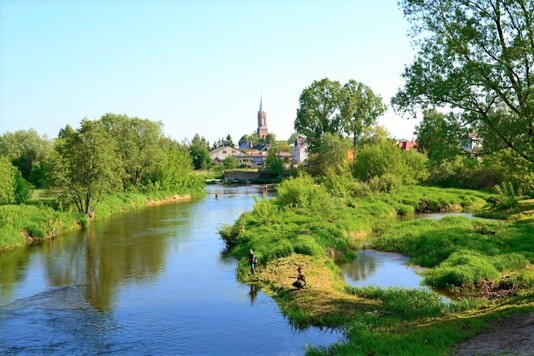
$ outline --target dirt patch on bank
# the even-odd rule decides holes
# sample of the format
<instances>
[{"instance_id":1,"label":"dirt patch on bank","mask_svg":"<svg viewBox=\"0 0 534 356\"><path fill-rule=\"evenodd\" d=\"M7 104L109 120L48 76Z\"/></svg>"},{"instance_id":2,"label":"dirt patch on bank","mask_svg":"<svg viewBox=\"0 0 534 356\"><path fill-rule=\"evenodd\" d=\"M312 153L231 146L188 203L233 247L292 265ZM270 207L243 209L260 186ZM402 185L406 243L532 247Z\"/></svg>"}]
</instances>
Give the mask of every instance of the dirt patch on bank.
<instances>
[{"instance_id":1,"label":"dirt patch on bank","mask_svg":"<svg viewBox=\"0 0 534 356\"><path fill-rule=\"evenodd\" d=\"M159 205L170 204L183 201L188 201L192 199L191 194L186 194L188 195L177 195L158 200L149 200L146 205L147 206L155 206Z\"/></svg>"},{"instance_id":2,"label":"dirt patch on bank","mask_svg":"<svg viewBox=\"0 0 534 356\"><path fill-rule=\"evenodd\" d=\"M343 289L344 284L341 275L337 275L326 264L328 259L313 259L307 256L294 255L273 261L266 266L258 268L255 275L250 278L249 282L260 282L267 293L277 296L282 296L282 308L299 308L309 319L311 324L329 327L336 327L351 319L357 314L375 309L376 302L363 299L359 297L345 293ZM302 267L307 283L303 289L298 290L291 285L295 280L298 266Z\"/></svg>"},{"instance_id":3,"label":"dirt patch on bank","mask_svg":"<svg viewBox=\"0 0 534 356\"><path fill-rule=\"evenodd\" d=\"M506 317L498 322L490 329L482 332L468 341L457 346L454 351L454 355L499 355L503 354L522 355L534 355L534 311L527 313L519 313Z\"/></svg>"}]
</instances>

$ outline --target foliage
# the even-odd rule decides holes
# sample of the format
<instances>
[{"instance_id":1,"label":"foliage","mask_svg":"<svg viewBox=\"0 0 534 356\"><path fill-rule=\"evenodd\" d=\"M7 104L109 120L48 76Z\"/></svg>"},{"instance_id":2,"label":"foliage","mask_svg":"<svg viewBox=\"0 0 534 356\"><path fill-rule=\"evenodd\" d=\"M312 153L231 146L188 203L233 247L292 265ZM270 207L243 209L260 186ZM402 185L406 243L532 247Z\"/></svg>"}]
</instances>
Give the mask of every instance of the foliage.
<instances>
[{"instance_id":1,"label":"foliage","mask_svg":"<svg viewBox=\"0 0 534 356\"><path fill-rule=\"evenodd\" d=\"M73 131L67 130L63 133L64 139L59 141L56 147L57 155L54 155L52 176L51 181L54 187L62 197L76 206L77 211L90 216L94 211L96 203L105 194L119 191L122 180L122 169L121 162L115 154L115 142L103 125L99 122L83 119L79 130Z\"/></svg>"},{"instance_id":2,"label":"foliage","mask_svg":"<svg viewBox=\"0 0 534 356\"><path fill-rule=\"evenodd\" d=\"M458 127L455 116L451 113L447 114L440 113L435 110L424 110L421 123L416 127L416 131L418 150L427 154L428 158L434 163L439 165L444 160L453 158L461 153L460 144L462 139L467 138L467 129Z\"/></svg>"},{"instance_id":3,"label":"foliage","mask_svg":"<svg viewBox=\"0 0 534 356\"><path fill-rule=\"evenodd\" d=\"M25 203L31 196L33 192L33 188L22 176L21 172L16 169L14 180L15 187L14 192L14 202L18 204Z\"/></svg>"},{"instance_id":4,"label":"foliage","mask_svg":"<svg viewBox=\"0 0 534 356\"><path fill-rule=\"evenodd\" d=\"M203 169L208 169L212 163L210 158L208 145L205 139L196 134L191 142L189 146L189 150L193 163L193 165L196 170Z\"/></svg>"},{"instance_id":5,"label":"foliage","mask_svg":"<svg viewBox=\"0 0 534 356\"><path fill-rule=\"evenodd\" d=\"M299 106L294 124L295 130L306 137L310 152L315 152L319 146L320 140L325 133L330 133L335 134L340 132L342 126L339 111L339 106L342 96L342 85L337 81L332 81L326 78L319 81L315 81L308 87L303 90L299 98Z\"/></svg>"},{"instance_id":6,"label":"foliage","mask_svg":"<svg viewBox=\"0 0 534 356\"><path fill-rule=\"evenodd\" d=\"M223 168L226 169L232 169L236 168L238 163L236 158L234 156L228 155L222 162Z\"/></svg>"},{"instance_id":7,"label":"foliage","mask_svg":"<svg viewBox=\"0 0 534 356\"><path fill-rule=\"evenodd\" d=\"M349 155L351 152L351 148L350 141L338 135L327 133L319 140L317 152L312 154L308 157L308 171L314 176L325 176L330 171L339 174L348 170L349 164Z\"/></svg>"},{"instance_id":8,"label":"foliage","mask_svg":"<svg viewBox=\"0 0 534 356\"><path fill-rule=\"evenodd\" d=\"M281 176L284 171L284 166L283 161L279 156L279 152L280 152L276 145L274 145L269 148L268 153L268 157L267 155L265 166L265 170L270 173L277 176Z\"/></svg>"},{"instance_id":9,"label":"foliage","mask_svg":"<svg viewBox=\"0 0 534 356\"><path fill-rule=\"evenodd\" d=\"M381 97L373 92L370 87L350 79L343 87L342 93L342 97L340 105L340 113L343 130L349 137L352 136L353 147L356 147L358 139L365 128L374 125L379 117L384 114L387 108L383 103Z\"/></svg>"},{"instance_id":10,"label":"foliage","mask_svg":"<svg viewBox=\"0 0 534 356\"><path fill-rule=\"evenodd\" d=\"M132 118L125 115L108 114L102 116L99 121L103 126L107 132L109 137L115 141L114 150L122 165L122 180L124 189L138 189L141 185L150 183L149 177L156 170L159 163L163 158L163 154L161 142L163 135L161 122L156 122L136 117Z\"/></svg>"},{"instance_id":11,"label":"foliage","mask_svg":"<svg viewBox=\"0 0 534 356\"><path fill-rule=\"evenodd\" d=\"M53 143L44 136L42 137L33 129L27 130L19 130L13 133L7 132L0 136L0 155L6 156L21 173L23 178L29 181L34 185L40 187L40 182L33 173L34 168L48 156L53 149Z\"/></svg>"},{"instance_id":12,"label":"foliage","mask_svg":"<svg viewBox=\"0 0 534 356\"><path fill-rule=\"evenodd\" d=\"M295 130L300 134L306 136L310 153L315 153L319 148L322 137L327 133L341 135L345 134L352 138L354 148L359 136L363 133L364 129L376 123L377 118L385 112L386 108L380 96L375 95L369 87L352 79L343 86L337 81L325 78L319 81L315 81L308 87L303 90L299 98L299 106L294 124Z\"/></svg>"},{"instance_id":13,"label":"foliage","mask_svg":"<svg viewBox=\"0 0 534 356\"><path fill-rule=\"evenodd\" d=\"M0 204L7 204L13 202L15 198L15 178L17 169L14 167L6 156L0 156Z\"/></svg>"},{"instance_id":14,"label":"foliage","mask_svg":"<svg viewBox=\"0 0 534 356\"><path fill-rule=\"evenodd\" d=\"M356 158L352 168L353 175L360 180L368 182L374 178L374 183L383 176L383 180L393 182L391 177L395 176L400 184L413 184L421 181L427 177L426 166L426 159L423 155L413 151L403 151L398 148L393 141L388 140L373 144L366 144L357 151Z\"/></svg>"},{"instance_id":15,"label":"foliage","mask_svg":"<svg viewBox=\"0 0 534 356\"><path fill-rule=\"evenodd\" d=\"M502 209L506 209L516 207L519 201L519 199L522 195L522 190L520 189L516 191L512 183L508 182L503 182L499 185L495 185L493 189L495 193L499 195L498 202L498 207Z\"/></svg>"},{"instance_id":16,"label":"foliage","mask_svg":"<svg viewBox=\"0 0 534 356\"><path fill-rule=\"evenodd\" d=\"M347 292L368 299L376 299L380 300L384 303L383 308L384 312L399 317L407 319L426 317L434 317L442 315L446 311L446 307L435 292L424 289L411 289L394 287L386 289L374 286L366 287L347 287Z\"/></svg>"},{"instance_id":17,"label":"foliage","mask_svg":"<svg viewBox=\"0 0 534 356\"><path fill-rule=\"evenodd\" d=\"M534 43L532 43L534 3L530 1L483 0L475 2L459 0L429 1L401 0L405 16L412 25L412 36L419 47L419 51L413 63L406 68L403 76L406 80L406 84L391 101L397 109L410 110L418 106L427 107L438 106L454 110L458 127L468 123L473 125L484 139L485 149L496 151L508 146L529 162L534 162L534 138L533 134L534 120L534 87L532 81L534 77Z\"/></svg>"}]
</instances>

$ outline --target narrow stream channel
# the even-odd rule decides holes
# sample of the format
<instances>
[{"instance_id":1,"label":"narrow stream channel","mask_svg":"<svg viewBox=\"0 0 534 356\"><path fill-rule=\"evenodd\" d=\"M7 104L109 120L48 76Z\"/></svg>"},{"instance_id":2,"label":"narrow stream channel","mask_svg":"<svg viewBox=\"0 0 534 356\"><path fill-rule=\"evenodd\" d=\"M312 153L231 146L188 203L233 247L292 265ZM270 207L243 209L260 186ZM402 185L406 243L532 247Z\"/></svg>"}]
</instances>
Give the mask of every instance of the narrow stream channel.
<instances>
[{"instance_id":1,"label":"narrow stream channel","mask_svg":"<svg viewBox=\"0 0 534 356\"><path fill-rule=\"evenodd\" d=\"M235 276L236 260L222 257L223 245L216 229L222 224L233 222L243 212L251 209L254 195L261 194L261 189L253 186L233 187L209 186L206 198L200 201L159 206L116 217L108 222L97 222L89 229L62 237L37 247L17 249L0 254L0 354L42 355L47 354L120 354L197 355L299 355L304 353L306 345L328 345L343 338L341 333L312 328L302 331L294 329L283 316L273 299L253 287L239 283Z\"/></svg>"}]
</instances>

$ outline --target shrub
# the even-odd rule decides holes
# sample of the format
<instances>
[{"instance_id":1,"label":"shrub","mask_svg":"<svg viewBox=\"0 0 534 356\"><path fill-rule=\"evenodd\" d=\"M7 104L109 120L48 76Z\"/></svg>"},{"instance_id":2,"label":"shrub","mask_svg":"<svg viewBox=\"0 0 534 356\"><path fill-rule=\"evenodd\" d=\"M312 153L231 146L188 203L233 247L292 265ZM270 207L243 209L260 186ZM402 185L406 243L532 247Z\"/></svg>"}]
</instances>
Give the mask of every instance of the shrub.
<instances>
[{"instance_id":1,"label":"shrub","mask_svg":"<svg viewBox=\"0 0 534 356\"><path fill-rule=\"evenodd\" d=\"M447 307L441 301L438 295L430 290L422 289L413 289L393 287L385 289L373 286L367 287L347 287L347 292L366 298L373 299L378 299L384 302L384 310L391 314L404 318L410 318L433 317L443 314Z\"/></svg>"},{"instance_id":2,"label":"shrub","mask_svg":"<svg viewBox=\"0 0 534 356\"><path fill-rule=\"evenodd\" d=\"M425 278L425 283L431 286L438 288L465 287L474 287L476 283L484 279L493 280L498 276L498 272L496 268L488 258L475 251L464 250L464 251L452 253L445 261L435 268L427 272Z\"/></svg>"},{"instance_id":3,"label":"shrub","mask_svg":"<svg viewBox=\"0 0 534 356\"><path fill-rule=\"evenodd\" d=\"M323 249L310 235L302 235L297 237L293 243L293 249L295 253L312 256L321 256L325 253Z\"/></svg>"}]
</instances>

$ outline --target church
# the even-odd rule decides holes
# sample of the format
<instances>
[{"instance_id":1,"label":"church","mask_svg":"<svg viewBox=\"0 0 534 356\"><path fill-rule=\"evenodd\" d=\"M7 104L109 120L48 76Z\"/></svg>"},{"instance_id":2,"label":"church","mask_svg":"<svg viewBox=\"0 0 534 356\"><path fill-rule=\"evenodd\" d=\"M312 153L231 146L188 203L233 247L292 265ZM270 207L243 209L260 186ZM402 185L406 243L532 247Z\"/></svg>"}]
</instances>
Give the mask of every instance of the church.
<instances>
[{"instance_id":1,"label":"church","mask_svg":"<svg viewBox=\"0 0 534 356\"><path fill-rule=\"evenodd\" d=\"M257 115L258 123L257 134L260 139L264 139L268 134L268 130L266 121L267 119L267 114L264 110L263 112L262 103L262 97L261 95L259 110Z\"/></svg>"}]
</instances>

